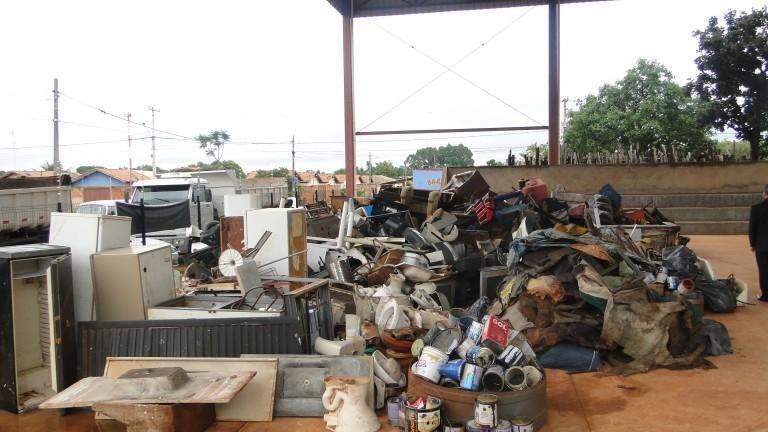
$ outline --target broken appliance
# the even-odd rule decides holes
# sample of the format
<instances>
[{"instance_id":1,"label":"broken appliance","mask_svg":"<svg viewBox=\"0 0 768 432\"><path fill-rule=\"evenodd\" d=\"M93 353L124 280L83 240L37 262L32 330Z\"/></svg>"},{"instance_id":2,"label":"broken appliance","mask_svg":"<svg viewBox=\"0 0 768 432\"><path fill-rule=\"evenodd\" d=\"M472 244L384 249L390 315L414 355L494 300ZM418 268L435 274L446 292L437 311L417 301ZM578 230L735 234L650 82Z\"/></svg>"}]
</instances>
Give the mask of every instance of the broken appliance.
<instances>
[{"instance_id":1,"label":"broken appliance","mask_svg":"<svg viewBox=\"0 0 768 432\"><path fill-rule=\"evenodd\" d=\"M97 316L103 321L126 320L147 320L147 311L150 307L175 298L175 286L170 245L146 245L114 249L97 253L92 256L94 274L95 300Z\"/></svg>"},{"instance_id":2,"label":"broken appliance","mask_svg":"<svg viewBox=\"0 0 768 432\"><path fill-rule=\"evenodd\" d=\"M219 295L201 294L189 295L173 299L148 308L148 320L198 318L238 318L261 317L275 317L283 315L285 307L283 297L265 290L254 290L258 292L248 297L247 302L243 300L243 296L239 294L233 295Z\"/></svg>"},{"instance_id":3,"label":"broken appliance","mask_svg":"<svg viewBox=\"0 0 768 432\"><path fill-rule=\"evenodd\" d=\"M41 402L67 387L75 381L75 326L72 296L71 259L70 248L45 244L0 247L0 408L10 412L19 413L37 407Z\"/></svg>"},{"instance_id":4,"label":"broken appliance","mask_svg":"<svg viewBox=\"0 0 768 432\"><path fill-rule=\"evenodd\" d=\"M101 251L129 246L131 233L131 217L78 213L60 213L52 212L51 217L51 225L49 237L49 243L71 248L75 317L75 321L87 321L97 319L94 315L93 300L93 286L91 262L91 255Z\"/></svg>"},{"instance_id":5,"label":"broken appliance","mask_svg":"<svg viewBox=\"0 0 768 432\"><path fill-rule=\"evenodd\" d=\"M263 271L268 274L296 277L305 277L307 269L306 249L307 249L306 213L304 209L296 208L271 208L267 209L251 210L246 212L244 229L245 245L248 248L256 246L263 234L270 230L272 234L259 253L257 260Z\"/></svg>"}]
</instances>

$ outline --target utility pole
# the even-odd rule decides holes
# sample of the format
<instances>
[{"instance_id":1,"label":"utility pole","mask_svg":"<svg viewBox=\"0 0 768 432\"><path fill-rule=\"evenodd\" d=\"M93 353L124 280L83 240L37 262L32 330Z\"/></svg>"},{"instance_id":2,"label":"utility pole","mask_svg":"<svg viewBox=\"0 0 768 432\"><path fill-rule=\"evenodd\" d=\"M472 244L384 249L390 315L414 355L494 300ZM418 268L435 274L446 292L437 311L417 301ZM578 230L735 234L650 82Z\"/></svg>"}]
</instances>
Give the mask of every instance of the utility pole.
<instances>
[{"instance_id":1,"label":"utility pole","mask_svg":"<svg viewBox=\"0 0 768 432\"><path fill-rule=\"evenodd\" d=\"M132 173L132 155L131 146L132 142L131 133L131 112L126 114L127 125L128 147L128 159L129 181L129 187L132 183L133 178Z\"/></svg>"},{"instance_id":2,"label":"utility pole","mask_svg":"<svg viewBox=\"0 0 768 432\"><path fill-rule=\"evenodd\" d=\"M296 197L296 182L297 176L296 178L295 163L295 135L292 135L291 144L292 148L291 152L292 156L292 166L291 187L291 191L294 197Z\"/></svg>"},{"instance_id":3,"label":"utility pole","mask_svg":"<svg viewBox=\"0 0 768 432\"><path fill-rule=\"evenodd\" d=\"M58 103L59 99L58 84L58 79L54 78L53 100L54 102L53 120L54 126L53 134L54 146L53 161L54 165L54 169L57 175L60 174L60 168L59 143L59 124Z\"/></svg>"},{"instance_id":4,"label":"utility pole","mask_svg":"<svg viewBox=\"0 0 768 432\"><path fill-rule=\"evenodd\" d=\"M156 157L155 129L155 113L160 111L159 109L155 109L152 105L148 108L151 112L151 123L152 132L151 139L151 152L152 168L153 176L156 176L157 172Z\"/></svg>"},{"instance_id":5,"label":"utility pole","mask_svg":"<svg viewBox=\"0 0 768 432\"><path fill-rule=\"evenodd\" d=\"M373 183L373 169L371 152L369 152L369 162L368 160L369 168L369 182L372 183Z\"/></svg>"}]
</instances>

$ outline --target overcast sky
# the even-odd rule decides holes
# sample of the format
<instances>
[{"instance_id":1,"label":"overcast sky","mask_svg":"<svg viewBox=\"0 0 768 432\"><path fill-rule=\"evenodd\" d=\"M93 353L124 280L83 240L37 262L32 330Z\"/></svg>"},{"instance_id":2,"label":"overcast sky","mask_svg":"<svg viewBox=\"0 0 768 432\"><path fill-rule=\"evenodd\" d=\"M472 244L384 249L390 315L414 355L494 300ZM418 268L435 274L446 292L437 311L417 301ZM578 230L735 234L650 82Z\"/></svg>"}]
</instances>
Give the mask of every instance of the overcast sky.
<instances>
[{"instance_id":1,"label":"overcast sky","mask_svg":"<svg viewBox=\"0 0 768 432\"><path fill-rule=\"evenodd\" d=\"M229 131L234 142L225 149L224 158L237 161L247 170L290 165L290 138L296 135L297 169L331 170L343 166L343 101L340 15L324 0L242 1L217 2L140 0L129 2L28 0L0 3L0 40L4 67L0 71L0 170L38 168L43 162L52 160L52 78L59 77L62 164L69 169L81 165L128 166L127 122L99 112L97 108L119 115L131 112L134 121L150 123L149 105L157 107L156 128L175 135L158 133L158 165L167 168L209 159L189 138L218 128ZM545 6L360 19L355 22L356 121L358 130L516 126L547 123L547 11ZM695 74L696 42L690 32L704 27L710 15L722 16L727 9L747 9L763 6L764 0L622 0L562 6L562 96L573 101L620 77L641 56L665 63L681 84ZM397 164L420 147L462 142L471 148L479 165L492 158L504 159L510 146L516 152L529 143L546 141L545 132L508 134L474 134L365 137L358 139L358 167L371 155L374 161L391 160ZM133 166L150 162L149 130L133 125ZM378 118L444 70L437 62L451 64L475 50L454 69L464 78L448 73L382 117Z\"/></svg>"}]
</instances>

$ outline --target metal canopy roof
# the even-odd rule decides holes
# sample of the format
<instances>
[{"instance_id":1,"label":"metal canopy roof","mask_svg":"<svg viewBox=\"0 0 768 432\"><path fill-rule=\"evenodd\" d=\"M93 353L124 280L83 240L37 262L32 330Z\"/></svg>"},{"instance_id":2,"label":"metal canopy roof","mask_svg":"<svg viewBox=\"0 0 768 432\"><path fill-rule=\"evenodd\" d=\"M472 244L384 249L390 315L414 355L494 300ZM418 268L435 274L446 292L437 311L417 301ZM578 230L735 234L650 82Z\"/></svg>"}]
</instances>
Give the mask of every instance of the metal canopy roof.
<instances>
[{"instance_id":1,"label":"metal canopy roof","mask_svg":"<svg viewBox=\"0 0 768 432\"><path fill-rule=\"evenodd\" d=\"M549 0L327 0L342 15L348 16L352 15L353 18L392 15L469 10L529 6L543 6L549 4ZM578 3L604 0L560 0L559 4Z\"/></svg>"}]
</instances>

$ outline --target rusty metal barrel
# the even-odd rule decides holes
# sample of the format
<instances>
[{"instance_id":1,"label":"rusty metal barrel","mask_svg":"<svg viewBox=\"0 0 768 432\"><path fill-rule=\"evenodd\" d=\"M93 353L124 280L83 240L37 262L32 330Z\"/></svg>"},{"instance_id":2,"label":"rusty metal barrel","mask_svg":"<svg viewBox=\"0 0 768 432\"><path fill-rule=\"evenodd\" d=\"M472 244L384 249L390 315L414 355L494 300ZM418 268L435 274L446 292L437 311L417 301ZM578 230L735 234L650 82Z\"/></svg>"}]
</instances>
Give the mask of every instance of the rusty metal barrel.
<instances>
[{"instance_id":1,"label":"rusty metal barrel","mask_svg":"<svg viewBox=\"0 0 768 432\"><path fill-rule=\"evenodd\" d=\"M498 414L499 419L524 418L530 419L533 423L534 430L538 430L546 423L547 413L546 386L546 377L543 377L539 383L533 387L524 390L499 392L494 393L498 398ZM475 399L483 392L475 392L457 388L444 387L427 381L409 371L408 378L408 394L422 394L434 396L442 399L443 415L452 423L466 422L474 417Z\"/></svg>"}]
</instances>

